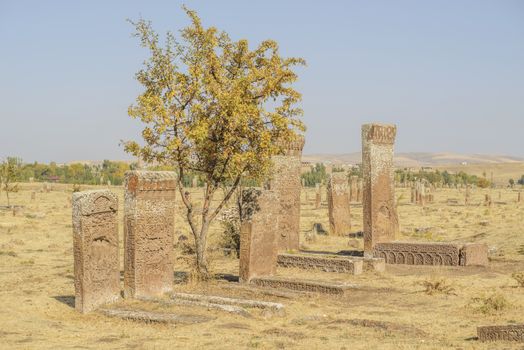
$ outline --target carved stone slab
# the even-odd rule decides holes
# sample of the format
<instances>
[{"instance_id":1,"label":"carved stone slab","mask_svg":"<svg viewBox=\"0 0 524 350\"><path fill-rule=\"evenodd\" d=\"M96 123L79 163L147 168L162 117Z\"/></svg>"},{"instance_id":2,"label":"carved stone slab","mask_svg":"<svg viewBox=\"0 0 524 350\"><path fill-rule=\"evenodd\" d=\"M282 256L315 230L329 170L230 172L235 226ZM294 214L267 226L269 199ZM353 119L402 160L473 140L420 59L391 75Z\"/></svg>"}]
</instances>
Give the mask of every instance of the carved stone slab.
<instances>
[{"instance_id":1,"label":"carved stone slab","mask_svg":"<svg viewBox=\"0 0 524 350\"><path fill-rule=\"evenodd\" d=\"M175 172L159 171L128 171L125 175L124 235L124 296L129 297L141 297L158 296L172 291L173 277L173 246L176 176Z\"/></svg>"},{"instance_id":2,"label":"carved stone slab","mask_svg":"<svg viewBox=\"0 0 524 350\"><path fill-rule=\"evenodd\" d=\"M395 204L394 187L393 146L396 134L396 125L366 124L362 126L362 159L363 181L363 213L364 235L364 251L366 256L373 255L373 249L377 243L393 241L398 233L399 229L398 217Z\"/></svg>"},{"instance_id":3,"label":"carved stone slab","mask_svg":"<svg viewBox=\"0 0 524 350\"><path fill-rule=\"evenodd\" d=\"M363 261L348 259L350 258L336 257L330 257L312 254L311 255L297 254L278 254L278 264L280 267L291 268L298 268L310 270L321 270L327 272L331 272L346 273L354 275L361 274L363 269Z\"/></svg>"},{"instance_id":4,"label":"carved stone slab","mask_svg":"<svg viewBox=\"0 0 524 350\"><path fill-rule=\"evenodd\" d=\"M117 215L118 203L116 195L108 190L96 190L73 193L72 201L73 243L74 259L75 293L75 307L79 312L85 313L94 310L100 305L116 301L120 296L120 287L118 227Z\"/></svg>"},{"instance_id":5,"label":"carved stone slab","mask_svg":"<svg viewBox=\"0 0 524 350\"><path fill-rule=\"evenodd\" d=\"M375 245L374 256L385 259L386 264L430 265L439 265L458 266L459 262L460 244L446 243L429 243L407 242L391 242L387 243L378 243Z\"/></svg>"},{"instance_id":6,"label":"carved stone slab","mask_svg":"<svg viewBox=\"0 0 524 350\"><path fill-rule=\"evenodd\" d=\"M484 326L477 327L477 332L479 340L484 341L511 341L524 342L524 324L515 324L511 325L506 325Z\"/></svg>"},{"instance_id":7,"label":"carved stone slab","mask_svg":"<svg viewBox=\"0 0 524 350\"><path fill-rule=\"evenodd\" d=\"M276 272L278 245L278 237L277 235L279 215L278 216L279 204L279 199L277 191L266 190L262 190L257 200L257 205L255 210L249 214L241 224L240 241L240 261L239 274L241 282L247 282L252 278L258 276L271 276Z\"/></svg>"},{"instance_id":8,"label":"carved stone slab","mask_svg":"<svg viewBox=\"0 0 524 350\"><path fill-rule=\"evenodd\" d=\"M327 187L328 211L330 226L330 233L334 235L343 235L349 233L351 229L350 208L350 198L348 180L346 174L343 172L339 172L331 174L331 176Z\"/></svg>"},{"instance_id":9,"label":"carved stone slab","mask_svg":"<svg viewBox=\"0 0 524 350\"><path fill-rule=\"evenodd\" d=\"M284 289L288 289L296 291L341 295L345 293L348 290L358 288L354 285L352 285L337 283L326 283L302 280L287 279L276 277L259 277L250 279L250 284L257 285L257 286Z\"/></svg>"},{"instance_id":10,"label":"carved stone slab","mask_svg":"<svg viewBox=\"0 0 524 350\"><path fill-rule=\"evenodd\" d=\"M273 155L274 172L269 184L269 188L275 191L279 197L278 214L278 244L279 250L283 251L290 250L299 250L300 218L300 204L301 182L300 178L302 149L305 141L303 137L299 137L296 141L280 145L284 148L284 155Z\"/></svg>"}]
</instances>

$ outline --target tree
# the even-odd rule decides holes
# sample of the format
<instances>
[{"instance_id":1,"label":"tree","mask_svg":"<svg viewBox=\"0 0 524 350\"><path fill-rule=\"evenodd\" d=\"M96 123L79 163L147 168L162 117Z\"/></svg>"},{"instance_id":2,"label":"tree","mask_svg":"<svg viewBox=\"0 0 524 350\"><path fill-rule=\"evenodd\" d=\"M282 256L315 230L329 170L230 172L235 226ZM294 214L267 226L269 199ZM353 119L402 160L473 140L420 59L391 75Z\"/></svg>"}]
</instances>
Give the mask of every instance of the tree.
<instances>
[{"instance_id":1,"label":"tree","mask_svg":"<svg viewBox=\"0 0 524 350\"><path fill-rule=\"evenodd\" d=\"M253 50L249 49L247 40L232 41L229 36L213 27L205 29L196 13L184 7L192 23L181 31L182 42L176 41L173 33L167 32L165 46L160 45L158 34L152 29L151 22L142 20L131 22L134 26L142 47L149 49L150 57L135 77L145 89L128 111L129 116L146 124L142 132L143 146L133 141L124 142L125 150L147 162L155 161L161 164L174 166L178 175L178 186L195 243L197 275L202 278L209 276L206 249L208 231L211 223L230 199L243 178L262 181L268 177L271 167L271 156L283 151L280 144L294 140L305 128L300 119L303 111L295 105L301 100L301 95L290 86L299 78L293 70L294 66L306 64L302 58L282 58L279 54L278 44L271 40L264 41ZM198 173L204 184L204 195L198 219L195 206L190 197L184 195L184 178L190 172ZM218 189L224 190L225 195L216 207L211 208L212 201Z\"/></svg>"},{"instance_id":2,"label":"tree","mask_svg":"<svg viewBox=\"0 0 524 350\"><path fill-rule=\"evenodd\" d=\"M508 182L510 187L513 188L515 183L514 179L509 179L509 180Z\"/></svg>"},{"instance_id":3,"label":"tree","mask_svg":"<svg viewBox=\"0 0 524 350\"><path fill-rule=\"evenodd\" d=\"M3 189L6 194L7 202L7 206L10 207L10 200L9 193L18 191L18 184L14 184L12 183L18 180L21 165L21 161L19 158L11 157L7 157L0 166L0 189Z\"/></svg>"}]
</instances>

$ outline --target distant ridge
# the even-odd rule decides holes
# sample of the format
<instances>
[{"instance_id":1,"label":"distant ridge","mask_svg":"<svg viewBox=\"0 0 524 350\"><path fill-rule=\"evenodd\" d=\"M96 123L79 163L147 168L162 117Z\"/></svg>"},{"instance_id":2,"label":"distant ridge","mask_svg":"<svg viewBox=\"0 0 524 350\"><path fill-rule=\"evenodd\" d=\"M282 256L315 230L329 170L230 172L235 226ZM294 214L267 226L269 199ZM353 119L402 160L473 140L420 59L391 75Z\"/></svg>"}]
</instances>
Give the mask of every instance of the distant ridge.
<instances>
[{"instance_id":1,"label":"distant ridge","mask_svg":"<svg viewBox=\"0 0 524 350\"><path fill-rule=\"evenodd\" d=\"M433 153L427 152L411 152L407 153L399 153L395 154L394 159L395 165L401 167L411 167L434 166L449 164L460 164L464 163L471 164L486 164L509 163L519 163L524 162L524 158L520 157L503 155L466 154L462 154L447 152ZM303 155L302 160L306 162L315 163L348 164L356 164L361 162L361 152L353 152L355 153L335 154L309 154Z\"/></svg>"}]
</instances>

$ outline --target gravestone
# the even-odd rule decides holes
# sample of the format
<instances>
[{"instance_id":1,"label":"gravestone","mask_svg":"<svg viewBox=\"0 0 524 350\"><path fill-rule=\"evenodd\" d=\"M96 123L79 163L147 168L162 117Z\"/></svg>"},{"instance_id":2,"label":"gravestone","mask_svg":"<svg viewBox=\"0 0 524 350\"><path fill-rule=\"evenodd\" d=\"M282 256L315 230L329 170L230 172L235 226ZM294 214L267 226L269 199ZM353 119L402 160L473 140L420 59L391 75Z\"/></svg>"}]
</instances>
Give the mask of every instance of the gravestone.
<instances>
[{"instance_id":1,"label":"gravestone","mask_svg":"<svg viewBox=\"0 0 524 350\"><path fill-rule=\"evenodd\" d=\"M35 200L36 198L36 193L37 192L33 191L31 193L31 200Z\"/></svg>"},{"instance_id":2,"label":"gravestone","mask_svg":"<svg viewBox=\"0 0 524 350\"><path fill-rule=\"evenodd\" d=\"M327 189L328 210L330 227L330 234L340 236L346 234L351 230L350 207L350 203L348 183L346 174L342 172L336 172L331 174L328 184Z\"/></svg>"},{"instance_id":3,"label":"gravestone","mask_svg":"<svg viewBox=\"0 0 524 350\"><path fill-rule=\"evenodd\" d=\"M509 341L524 342L524 324L510 324L508 325L501 325L483 326L477 327L477 333L479 341Z\"/></svg>"},{"instance_id":4,"label":"gravestone","mask_svg":"<svg viewBox=\"0 0 524 350\"><path fill-rule=\"evenodd\" d=\"M388 242L394 240L399 230L399 225L394 194L393 147L396 135L396 125L366 124L362 126L362 154L363 184L363 213L364 235L364 250L365 256L372 256L375 244L379 242Z\"/></svg>"},{"instance_id":5,"label":"gravestone","mask_svg":"<svg viewBox=\"0 0 524 350\"><path fill-rule=\"evenodd\" d=\"M302 149L305 141L303 136L299 136L295 141L280 144L284 154L272 156L272 160L274 164L274 172L269 184L269 189L276 191L279 201L277 205L279 209L278 216L279 249L283 251L290 250L299 250L300 218L300 204L301 182L300 178Z\"/></svg>"},{"instance_id":6,"label":"gravestone","mask_svg":"<svg viewBox=\"0 0 524 350\"><path fill-rule=\"evenodd\" d=\"M319 209L321 206L321 194L320 192L316 192L315 195L315 209Z\"/></svg>"},{"instance_id":7,"label":"gravestone","mask_svg":"<svg viewBox=\"0 0 524 350\"><path fill-rule=\"evenodd\" d=\"M83 313L94 310L100 305L116 301L120 296L120 276L119 263L118 220L117 213L118 203L117 196L108 190L93 190L73 193L72 202L73 243L74 261L75 309Z\"/></svg>"},{"instance_id":8,"label":"gravestone","mask_svg":"<svg viewBox=\"0 0 524 350\"><path fill-rule=\"evenodd\" d=\"M249 209L242 221L240 235L240 259L239 276L241 282L248 282L254 277L272 276L276 272L278 248L278 231L279 209L277 204L279 203L278 192L270 190L261 190L257 197L257 204Z\"/></svg>"},{"instance_id":9,"label":"gravestone","mask_svg":"<svg viewBox=\"0 0 524 350\"><path fill-rule=\"evenodd\" d=\"M176 176L175 172L161 171L140 171L136 170L125 172L124 233L124 296L129 297L142 297L159 296L164 293L172 291L173 277L173 248Z\"/></svg>"}]
</instances>

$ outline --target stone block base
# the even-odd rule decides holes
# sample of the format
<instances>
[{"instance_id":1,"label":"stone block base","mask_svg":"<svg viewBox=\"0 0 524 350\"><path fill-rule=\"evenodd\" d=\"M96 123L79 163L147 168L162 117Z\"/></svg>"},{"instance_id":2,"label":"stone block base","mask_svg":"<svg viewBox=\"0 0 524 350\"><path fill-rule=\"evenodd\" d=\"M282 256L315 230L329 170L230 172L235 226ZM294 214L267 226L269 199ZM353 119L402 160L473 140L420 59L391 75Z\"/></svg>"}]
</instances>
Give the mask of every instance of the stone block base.
<instances>
[{"instance_id":1,"label":"stone block base","mask_svg":"<svg viewBox=\"0 0 524 350\"><path fill-rule=\"evenodd\" d=\"M477 327L477 334L480 341L511 341L524 342L524 324L517 324L513 325L486 326Z\"/></svg>"},{"instance_id":2,"label":"stone block base","mask_svg":"<svg viewBox=\"0 0 524 350\"><path fill-rule=\"evenodd\" d=\"M472 265L481 266L487 266L489 262L488 259L488 247L486 244L478 243L468 243L463 246L460 251L460 266L468 266Z\"/></svg>"}]
</instances>

